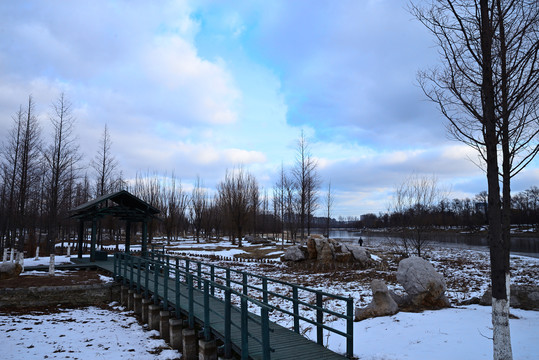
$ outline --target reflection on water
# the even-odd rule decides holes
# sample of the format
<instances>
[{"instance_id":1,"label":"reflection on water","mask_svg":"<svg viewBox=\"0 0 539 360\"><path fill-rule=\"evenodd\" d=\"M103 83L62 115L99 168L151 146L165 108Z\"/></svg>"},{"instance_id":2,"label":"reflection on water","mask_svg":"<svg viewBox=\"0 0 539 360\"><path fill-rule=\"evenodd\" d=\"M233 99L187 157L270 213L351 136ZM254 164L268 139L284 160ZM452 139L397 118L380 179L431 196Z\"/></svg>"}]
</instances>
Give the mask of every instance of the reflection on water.
<instances>
[{"instance_id":1,"label":"reflection on water","mask_svg":"<svg viewBox=\"0 0 539 360\"><path fill-rule=\"evenodd\" d=\"M488 242L486 236L482 235L458 234L437 234L435 238L431 239L433 244L457 248L473 249L484 250L488 250ZM381 235L379 236L366 236L354 231L342 230L330 230L330 238L357 243L360 237L364 240L364 245L375 245L380 243L384 243L398 241L398 238ZM511 239L511 252L515 254L527 255L528 256L539 257L539 238L513 236ZM310 232L316 234L322 234L322 230L315 229Z\"/></svg>"}]
</instances>

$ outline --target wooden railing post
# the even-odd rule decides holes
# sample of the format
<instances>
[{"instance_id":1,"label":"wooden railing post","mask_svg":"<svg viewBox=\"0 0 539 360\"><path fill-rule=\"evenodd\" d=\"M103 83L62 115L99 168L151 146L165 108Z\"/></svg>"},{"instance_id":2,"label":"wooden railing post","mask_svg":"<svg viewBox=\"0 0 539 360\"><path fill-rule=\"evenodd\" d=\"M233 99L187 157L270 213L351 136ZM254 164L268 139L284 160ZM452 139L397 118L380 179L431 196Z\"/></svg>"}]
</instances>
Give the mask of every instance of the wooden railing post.
<instances>
[{"instance_id":1,"label":"wooden railing post","mask_svg":"<svg viewBox=\"0 0 539 360\"><path fill-rule=\"evenodd\" d=\"M175 274L175 306L176 318L180 320L180 312L181 314L180 308L181 310L180 303L180 283L179 270L179 266L178 261L176 261Z\"/></svg>"},{"instance_id":2,"label":"wooden railing post","mask_svg":"<svg viewBox=\"0 0 539 360\"><path fill-rule=\"evenodd\" d=\"M154 304L157 305L159 304L158 285L159 279L159 265L156 261L156 263L154 263Z\"/></svg>"},{"instance_id":3,"label":"wooden railing post","mask_svg":"<svg viewBox=\"0 0 539 360\"><path fill-rule=\"evenodd\" d=\"M242 283L243 293L244 295L248 295L248 286L247 284L248 278L246 273L243 273Z\"/></svg>"},{"instance_id":4,"label":"wooden railing post","mask_svg":"<svg viewBox=\"0 0 539 360\"><path fill-rule=\"evenodd\" d=\"M149 293L149 268L150 262L146 257L145 260L145 278L144 295L145 299L148 299Z\"/></svg>"},{"instance_id":5,"label":"wooden railing post","mask_svg":"<svg viewBox=\"0 0 539 360\"><path fill-rule=\"evenodd\" d=\"M292 284L293 296L293 303L294 323L294 330L297 334L298 333L300 332L299 319L299 309L298 294L298 290L297 286L293 285Z\"/></svg>"},{"instance_id":6,"label":"wooden railing post","mask_svg":"<svg viewBox=\"0 0 539 360\"><path fill-rule=\"evenodd\" d=\"M353 325L354 317L354 309L353 298L349 297L347 301L347 357L352 359L353 355L353 333L354 323Z\"/></svg>"},{"instance_id":7,"label":"wooden railing post","mask_svg":"<svg viewBox=\"0 0 539 360\"><path fill-rule=\"evenodd\" d=\"M126 255L124 253L123 256L123 260L124 264L123 273L123 285L126 285L127 283L127 268L128 264Z\"/></svg>"},{"instance_id":8,"label":"wooden railing post","mask_svg":"<svg viewBox=\"0 0 539 360\"><path fill-rule=\"evenodd\" d=\"M261 328L262 344L263 360L270 360L270 355L271 347L270 349L269 324L269 312L267 307L261 307Z\"/></svg>"},{"instance_id":9,"label":"wooden railing post","mask_svg":"<svg viewBox=\"0 0 539 360\"><path fill-rule=\"evenodd\" d=\"M168 262L164 265L163 274L163 286L164 290L163 299L163 309L168 312L168 290L169 280L168 282L169 276L169 269Z\"/></svg>"},{"instance_id":10,"label":"wooden railing post","mask_svg":"<svg viewBox=\"0 0 539 360\"><path fill-rule=\"evenodd\" d=\"M188 281L188 309L189 315L188 313L189 328L192 329L194 328L194 306L193 285L193 276L192 274L188 274L187 283Z\"/></svg>"},{"instance_id":11,"label":"wooden railing post","mask_svg":"<svg viewBox=\"0 0 539 360\"><path fill-rule=\"evenodd\" d=\"M142 263L141 257L138 257L137 260L137 293L140 293L141 281L141 261Z\"/></svg>"},{"instance_id":12,"label":"wooden railing post","mask_svg":"<svg viewBox=\"0 0 539 360\"><path fill-rule=\"evenodd\" d=\"M316 291L316 302L317 310L316 308L317 336L317 343L321 345L323 345L323 329L322 325L323 321L323 312L322 308L323 304L322 299L322 294L320 291Z\"/></svg>"},{"instance_id":13,"label":"wooden railing post","mask_svg":"<svg viewBox=\"0 0 539 360\"><path fill-rule=\"evenodd\" d=\"M211 295L214 296L215 294L215 268L213 264L210 265L210 270L211 288Z\"/></svg>"},{"instance_id":14,"label":"wooden railing post","mask_svg":"<svg viewBox=\"0 0 539 360\"><path fill-rule=\"evenodd\" d=\"M204 280L204 339L208 342L211 338L210 317L209 295L209 282L206 278L206 280Z\"/></svg>"},{"instance_id":15,"label":"wooden railing post","mask_svg":"<svg viewBox=\"0 0 539 360\"><path fill-rule=\"evenodd\" d=\"M241 298L241 360L248 360L249 356L248 345L248 312L247 299L244 295Z\"/></svg>"},{"instance_id":16,"label":"wooden railing post","mask_svg":"<svg viewBox=\"0 0 539 360\"><path fill-rule=\"evenodd\" d=\"M129 260L130 266L130 273L129 288L132 289L134 288L134 257L131 255L129 255L130 262Z\"/></svg>"},{"instance_id":17,"label":"wooden railing post","mask_svg":"<svg viewBox=\"0 0 539 360\"><path fill-rule=\"evenodd\" d=\"M268 295L267 282L267 278L263 278L262 281L263 300L263 302L264 304L268 304Z\"/></svg>"},{"instance_id":18,"label":"wooden railing post","mask_svg":"<svg viewBox=\"0 0 539 360\"><path fill-rule=\"evenodd\" d=\"M225 290L225 317L224 321L225 325L224 336L225 337L224 342L225 358L229 359L232 355L231 338L231 290L228 286ZM228 275L229 277L229 272Z\"/></svg>"},{"instance_id":19,"label":"wooden railing post","mask_svg":"<svg viewBox=\"0 0 539 360\"><path fill-rule=\"evenodd\" d=\"M197 262L197 271L198 280L197 282L199 291L202 287L202 273L201 266L202 266L201 262Z\"/></svg>"},{"instance_id":20,"label":"wooden railing post","mask_svg":"<svg viewBox=\"0 0 539 360\"><path fill-rule=\"evenodd\" d=\"M114 280L117 280L118 274L117 269L118 257L118 253L116 253L114 254L113 271L113 276Z\"/></svg>"}]
</instances>

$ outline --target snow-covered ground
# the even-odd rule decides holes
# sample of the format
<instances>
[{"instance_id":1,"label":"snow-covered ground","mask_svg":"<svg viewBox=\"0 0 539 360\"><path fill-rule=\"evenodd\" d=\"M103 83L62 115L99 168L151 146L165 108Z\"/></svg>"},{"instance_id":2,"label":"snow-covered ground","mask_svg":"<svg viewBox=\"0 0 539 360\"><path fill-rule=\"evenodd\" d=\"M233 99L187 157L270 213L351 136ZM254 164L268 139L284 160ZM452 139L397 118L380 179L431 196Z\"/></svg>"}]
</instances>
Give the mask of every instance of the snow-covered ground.
<instances>
[{"instance_id":1,"label":"snow-covered ground","mask_svg":"<svg viewBox=\"0 0 539 360\"><path fill-rule=\"evenodd\" d=\"M79 309L61 309L57 312L46 314L35 313L11 315L0 313L0 333L2 333L2 341L0 358L5 359L121 359L177 359L181 357L180 353L172 349L159 337L159 333L154 330L149 331L141 326L130 313L93 307Z\"/></svg>"},{"instance_id":2,"label":"snow-covered ground","mask_svg":"<svg viewBox=\"0 0 539 360\"><path fill-rule=\"evenodd\" d=\"M489 257L487 252L481 251L432 247L425 256L446 279L448 288L447 295L455 308L419 313L399 313L393 316L366 320L354 323L354 353L360 359L382 360L413 359L492 359L492 332L490 308L476 305L458 306L462 301L481 296L489 285ZM366 306L372 299L369 283L376 278L383 278L387 283L389 288L398 293L402 290L394 275L399 258L391 253L390 249L379 244L371 244L368 249L376 260L385 265L375 269L357 270L339 270L328 272L292 269L282 263L262 264L254 262L241 262L223 261L219 264L236 269L300 284L326 292L354 298L354 307ZM536 359L539 352L539 312L512 309L511 313L517 317L510 320L514 359ZM227 241L211 244L184 239L170 245L170 250L188 253L195 257L201 254L210 254L229 257L251 251L249 243L241 251ZM539 259L522 256L511 256L512 283L539 285ZM23 329L32 325L23 325L10 331L11 337L18 339L14 344L10 343L9 348L33 356L29 346L43 336ZM335 351L345 353L345 341L343 337L325 332L324 343ZM292 326L292 319L274 310L271 314L271 320L288 327ZM160 358L156 355L148 354L148 346L137 348L130 346L136 351L131 351L132 358ZM68 340L72 333L69 329L62 332L66 335L56 343L66 348L65 343L77 350L80 342ZM326 315L325 321L331 326L345 332L346 324L342 321ZM325 298L324 307L342 313L343 303ZM316 339L316 329L306 323L301 323L301 332L312 339ZM4 332L8 323L18 317L5 315L0 317L0 331ZM279 247L259 246L255 248L273 255L282 252ZM80 311L77 316L84 323L84 314L89 313L89 323L97 318L93 310ZM117 333L115 329L104 327L88 333L99 333L98 340L102 333ZM41 263L48 264L48 257L37 260L25 259L25 265ZM291 305L274 297L274 305L291 310ZM268 289L276 292L283 291L282 286L270 283ZM47 344L49 357L69 354L52 352ZM70 260L65 257L56 256L56 264ZM94 352L78 358L95 358ZM103 323L112 326L117 322L108 320ZM17 352L8 358L20 358ZM46 320L33 319L35 323ZM129 327L141 327L133 323ZM305 315L314 318L314 313ZM160 356L168 356L164 351ZM83 341L80 348L86 347ZM306 298L308 302L314 299Z\"/></svg>"}]
</instances>

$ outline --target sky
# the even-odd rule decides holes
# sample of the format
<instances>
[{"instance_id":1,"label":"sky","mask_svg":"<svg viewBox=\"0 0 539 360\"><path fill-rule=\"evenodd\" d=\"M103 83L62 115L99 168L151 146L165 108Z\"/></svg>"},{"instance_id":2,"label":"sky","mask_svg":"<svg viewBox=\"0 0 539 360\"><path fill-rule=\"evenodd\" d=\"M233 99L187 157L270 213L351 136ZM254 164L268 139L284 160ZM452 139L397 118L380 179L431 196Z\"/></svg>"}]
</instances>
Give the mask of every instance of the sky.
<instances>
[{"instance_id":1,"label":"sky","mask_svg":"<svg viewBox=\"0 0 539 360\"><path fill-rule=\"evenodd\" d=\"M85 165L96 153L105 125L109 128L113 152L125 179L133 179L137 172L174 173L189 191L198 175L206 187L213 189L224 177L227 170L242 166L256 177L260 185L270 193L282 166L289 168L295 164L298 139L304 133L321 180L320 195L322 199L330 181L334 199L333 216L356 216L387 211L395 188L412 174L437 177L440 185L451 191L449 198L471 197L487 188L485 174L474 163L477 157L473 150L448 137L446 124L434 104L427 101L417 82L418 71L439 66L439 57L432 36L406 9L406 2L393 0L293 1L282 0L229 2L195 1L25 1L0 1L0 142L4 139L12 123L11 118L31 94L36 104L45 140L49 142L51 105L62 92L71 103ZM536 160L513 180L512 191L518 192L539 184L539 164Z\"/></svg>"}]
</instances>

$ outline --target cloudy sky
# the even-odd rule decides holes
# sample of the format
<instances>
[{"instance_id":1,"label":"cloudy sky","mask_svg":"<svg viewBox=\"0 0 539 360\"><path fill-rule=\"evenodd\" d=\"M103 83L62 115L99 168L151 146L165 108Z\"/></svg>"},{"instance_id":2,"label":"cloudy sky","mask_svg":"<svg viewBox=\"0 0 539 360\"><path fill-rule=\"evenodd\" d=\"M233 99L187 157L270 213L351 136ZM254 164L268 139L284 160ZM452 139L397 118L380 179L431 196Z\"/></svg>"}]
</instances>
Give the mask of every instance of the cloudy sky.
<instances>
[{"instance_id":1,"label":"cloudy sky","mask_svg":"<svg viewBox=\"0 0 539 360\"><path fill-rule=\"evenodd\" d=\"M31 93L36 103L45 138L49 140L48 123L51 103L63 92L73 104L77 132L86 163L95 155L105 124L109 127L113 151L126 178L133 178L137 171L174 172L188 188L198 175L210 189L224 177L225 171L241 164L256 176L261 186L270 190L276 181L280 167L293 165L299 136L303 130L309 142L312 156L316 158L323 189L331 179L335 200L334 215L351 216L387 210L393 188L411 174L435 175L443 185L451 189L451 197L472 197L486 188L485 175L469 160L477 158L473 151L448 137L443 120L434 105L426 101L416 82L417 71L438 65L438 55L431 35L405 10L405 2L392 0L294 1L283 0L261 1L1 1L0 6L0 141L4 139L11 124L11 117ZM517 192L539 184L539 166L537 160L514 180L513 190Z\"/></svg>"}]
</instances>

